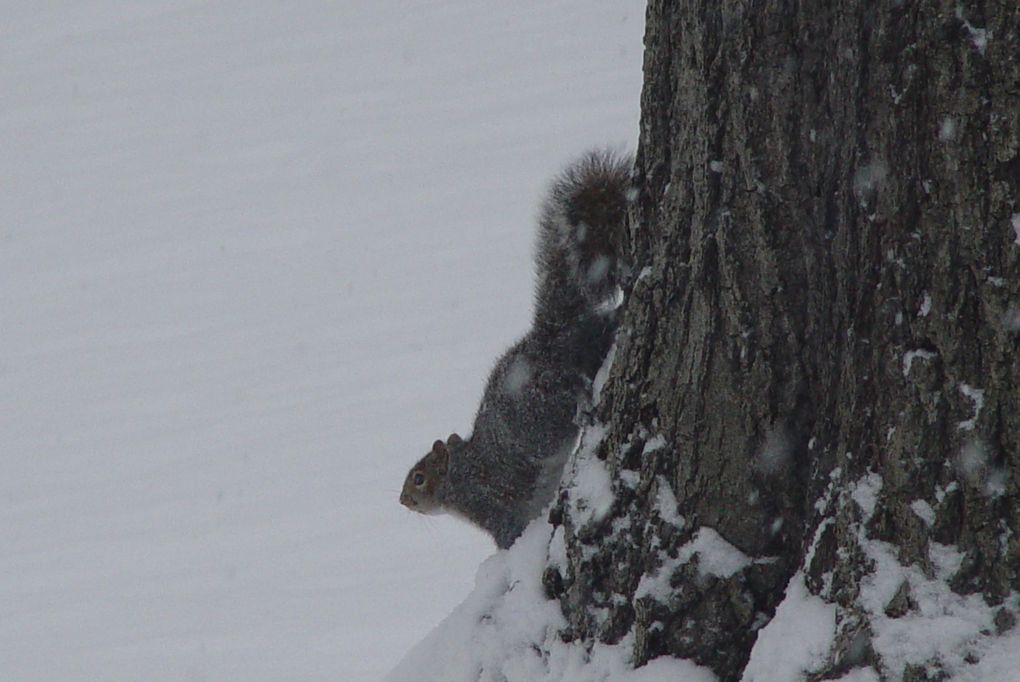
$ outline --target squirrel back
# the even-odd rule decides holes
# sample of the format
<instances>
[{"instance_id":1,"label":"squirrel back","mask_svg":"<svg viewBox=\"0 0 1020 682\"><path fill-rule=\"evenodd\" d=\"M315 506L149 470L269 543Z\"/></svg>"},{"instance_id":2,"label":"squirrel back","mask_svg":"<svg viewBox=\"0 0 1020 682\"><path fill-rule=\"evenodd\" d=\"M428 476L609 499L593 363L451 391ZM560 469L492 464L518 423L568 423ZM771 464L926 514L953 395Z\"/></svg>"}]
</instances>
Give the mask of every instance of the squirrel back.
<instances>
[{"instance_id":1,"label":"squirrel back","mask_svg":"<svg viewBox=\"0 0 1020 682\"><path fill-rule=\"evenodd\" d=\"M445 442L438 439L406 476L400 500L407 508L423 513L447 512L462 516L492 534L499 548L507 548L554 497L564 465L579 436L577 412L590 395L591 380L603 360L617 326L614 299L626 273L621 254L626 218L629 160L602 150L584 156L554 180L542 210L536 253L537 282L535 319L531 330L499 358L488 379L470 438L465 440L454 434Z\"/></svg>"}]
</instances>

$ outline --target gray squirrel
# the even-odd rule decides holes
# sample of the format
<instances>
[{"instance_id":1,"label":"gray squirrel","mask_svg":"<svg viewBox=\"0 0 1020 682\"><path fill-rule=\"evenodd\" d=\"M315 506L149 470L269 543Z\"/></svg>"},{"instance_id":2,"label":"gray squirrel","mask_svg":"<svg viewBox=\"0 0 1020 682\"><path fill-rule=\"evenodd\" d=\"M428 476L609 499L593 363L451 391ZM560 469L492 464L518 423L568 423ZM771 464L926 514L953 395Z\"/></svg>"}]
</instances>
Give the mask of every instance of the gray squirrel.
<instances>
[{"instance_id":1,"label":"gray squirrel","mask_svg":"<svg viewBox=\"0 0 1020 682\"><path fill-rule=\"evenodd\" d=\"M534 321L528 333L501 356L490 374L469 439L453 434L445 441L436 440L429 452L409 470L399 499L402 505L423 514L450 513L466 519L491 534L499 548L508 548L553 498L565 463L581 430L576 422L577 409L589 398L592 381L611 344L616 327L616 299L629 272L621 257L625 230L631 159L598 149L583 155L554 180L541 210L535 256L537 275Z\"/></svg>"}]
</instances>

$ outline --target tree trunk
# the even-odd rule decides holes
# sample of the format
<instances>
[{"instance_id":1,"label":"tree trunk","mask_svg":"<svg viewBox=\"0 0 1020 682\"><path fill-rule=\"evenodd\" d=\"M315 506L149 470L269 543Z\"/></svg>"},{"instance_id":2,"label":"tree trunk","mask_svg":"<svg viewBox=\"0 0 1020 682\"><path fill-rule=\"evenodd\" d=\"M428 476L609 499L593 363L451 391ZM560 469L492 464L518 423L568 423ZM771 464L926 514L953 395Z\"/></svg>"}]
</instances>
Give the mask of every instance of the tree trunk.
<instances>
[{"instance_id":1,"label":"tree trunk","mask_svg":"<svg viewBox=\"0 0 1020 682\"><path fill-rule=\"evenodd\" d=\"M819 638L797 674L812 680L870 665L881 679L937 679L980 664L982 646L1013 627L1020 585L1020 151L1020 4L1003 2L675 2L652 0L648 10L638 169L640 186L630 231L635 274L609 375L580 455L604 461L615 493L609 510L592 509L577 486L567 488L552 516L565 540L566 562L551 562L544 581L570 621L567 639L616 643L630 633L636 664L668 653L709 666L724 680L765 678L750 653L781 602L797 594L832 617L834 636ZM956 607L978 614L972 631L941 643L950 650L926 650L924 628Z\"/></svg>"}]
</instances>

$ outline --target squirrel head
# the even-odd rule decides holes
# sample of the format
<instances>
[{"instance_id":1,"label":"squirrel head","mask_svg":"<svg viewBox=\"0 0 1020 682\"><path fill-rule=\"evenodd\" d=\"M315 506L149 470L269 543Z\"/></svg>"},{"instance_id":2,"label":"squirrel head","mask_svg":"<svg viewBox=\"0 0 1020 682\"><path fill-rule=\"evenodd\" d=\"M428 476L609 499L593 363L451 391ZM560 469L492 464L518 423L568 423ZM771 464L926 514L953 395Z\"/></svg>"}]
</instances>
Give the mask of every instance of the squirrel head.
<instances>
[{"instance_id":1,"label":"squirrel head","mask_svg":"<svg viewBox=\"0 0 1020 682\"><path fill-rule=\"evenodd\" d=\"M412 511L425 514L437 514L443 511L440 489L448 470L450 455L450 449L464 442L456 433L450 435L445 444L442 440L435 440L431 450L412 467L405 480L400 496L400 503Z\"/></svg>"}]
</instances>

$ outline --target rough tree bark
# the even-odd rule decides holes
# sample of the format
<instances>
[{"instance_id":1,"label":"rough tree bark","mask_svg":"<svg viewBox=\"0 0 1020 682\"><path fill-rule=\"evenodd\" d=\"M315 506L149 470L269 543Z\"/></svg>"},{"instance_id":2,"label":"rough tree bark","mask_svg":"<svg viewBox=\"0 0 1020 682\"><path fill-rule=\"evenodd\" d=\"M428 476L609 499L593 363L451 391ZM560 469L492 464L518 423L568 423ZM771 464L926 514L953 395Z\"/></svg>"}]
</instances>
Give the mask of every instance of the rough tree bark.
<instances>
[{"instance_id":1,"label":"rough tree bark","mask_svg":"<svg viewBox=\"0 0 1020 682\"><path fill-rule=\"evenodd\" d=\"M875 642L878 618L896 619L918 610L917 581L942 577L955 593L980 595L995 615L996 636L1014 626L1020 552L1020 5L1014 2L771 2L651 0L648 12L638 167L640 188L632 222L632 254L639 276L629 294L611 371L595 415L605 432L592 451L608 467L615 496L609 513L593 514L567 488L552 516L566 542L566 566L551 562L544 582L569 619L568 640L616 642L631 632L636 663L669 653L710 666L724 680L740 679L758 634L800 574L810 593L835 606L836 632L825 661L804 676L822 680L868 664L884 679L941 679L947 660L891 660ZM709 554L689 543L710 528L750 558L737 570L705 570ZM872 583L884 556L910 572L879 614ZM645 588L655 579L666 585L666 595Z\"/></svg>"}]
</instances>

